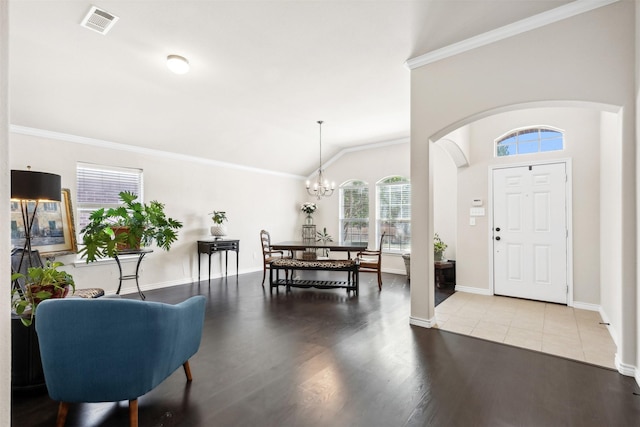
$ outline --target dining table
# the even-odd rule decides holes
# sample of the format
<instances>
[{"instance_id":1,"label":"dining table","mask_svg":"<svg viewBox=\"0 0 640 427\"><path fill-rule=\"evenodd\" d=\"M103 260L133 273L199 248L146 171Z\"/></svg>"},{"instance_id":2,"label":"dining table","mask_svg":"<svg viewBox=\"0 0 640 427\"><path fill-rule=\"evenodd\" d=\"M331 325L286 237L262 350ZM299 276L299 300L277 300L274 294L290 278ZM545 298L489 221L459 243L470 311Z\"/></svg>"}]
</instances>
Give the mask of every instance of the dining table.
<instances>
[{"instance_id":1,"label":"dining table","mask_svg":"<svg viewBox=\"0 0 640 427\"><path fill-rule=\"evenodd\" d=\"M347 258L351 260L351 252L357 253L367 249L367 243L345 243L327 242L305 241L299 240L301 241L286 241L273 244L270 246L272 250L290 251L294 253L298 251L311 251L319 249L328 249L329 251L342 252L347 252Z\"/></svg>"}]
</instances>

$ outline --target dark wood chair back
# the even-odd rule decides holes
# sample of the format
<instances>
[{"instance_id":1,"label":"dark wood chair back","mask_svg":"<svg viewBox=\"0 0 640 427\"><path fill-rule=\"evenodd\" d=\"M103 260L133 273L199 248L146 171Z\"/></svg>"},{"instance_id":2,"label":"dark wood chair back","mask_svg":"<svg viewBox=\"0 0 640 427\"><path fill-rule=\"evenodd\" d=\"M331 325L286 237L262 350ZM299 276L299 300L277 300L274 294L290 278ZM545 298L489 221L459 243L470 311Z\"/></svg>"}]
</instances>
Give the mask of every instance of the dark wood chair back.
<instances>
[{"instance_id":1,"label":"dark wood chair back","mask_svg":"<svg viewBox=\"0 0 640 427\"><path fill-rule=\"evenodd\" d=\"M377 250L367 250L359 252L357 255L360 261L360 265L359 272L372 272L377 274L378 286L380 291L382 287L381 266L382 254L382 250L383 242L386 234L387 233L383 232L380 238L379 246Z\"/></svg>"},{"instance_id":2,"label":"dark wood chair back","mask_svg":"<svg viewBox=\"0 0 640 427\"><path fill-rule=\"evenodd\" d=\"M263 255L263 275L262 286L264 286L264 282L266 278L266 272L270 267L272 261L277 258L283 258L283 251L275 251L271 249L270 236L269 232L265 230L260 230L260 237Z\"/></svg>"}]
</instances>

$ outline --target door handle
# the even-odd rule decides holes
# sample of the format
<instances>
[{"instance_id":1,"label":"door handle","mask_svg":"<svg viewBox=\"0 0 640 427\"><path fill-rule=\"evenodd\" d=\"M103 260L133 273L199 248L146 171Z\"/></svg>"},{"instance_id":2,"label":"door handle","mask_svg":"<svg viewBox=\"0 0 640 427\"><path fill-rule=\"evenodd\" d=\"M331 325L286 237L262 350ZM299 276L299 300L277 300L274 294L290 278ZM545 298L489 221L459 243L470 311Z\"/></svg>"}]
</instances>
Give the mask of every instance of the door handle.
<instances>
[{"instance_id":1,"label":"door handle","mask_svg":"<svg viewBox=\"0 0 640 427\"><path fill-rule=\"evenodd\" d=\"M494 230L498 232L501 230L500 227L498 227Z\"/></svg>"},{"instance_id":2,"label":"door handle","mask_svg":"<svg viewBox=\"0 0 640 427\"><path fill-rule=\"evenodd\" d=\"M495 239L496 240L498 241L501 240L500 236L496 236Z\"/></svg>"}]
</instances>

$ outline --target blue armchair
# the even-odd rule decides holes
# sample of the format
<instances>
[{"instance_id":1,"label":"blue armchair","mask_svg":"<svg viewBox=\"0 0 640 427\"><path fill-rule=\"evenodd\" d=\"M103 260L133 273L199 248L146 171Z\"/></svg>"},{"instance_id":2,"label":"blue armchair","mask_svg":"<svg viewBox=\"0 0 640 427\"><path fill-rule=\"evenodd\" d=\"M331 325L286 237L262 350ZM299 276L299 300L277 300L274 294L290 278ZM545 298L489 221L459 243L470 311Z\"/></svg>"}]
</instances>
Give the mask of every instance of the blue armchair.
<instances>
[{"instance_id":1,"label":"blue armchair","mask_svg":"<svg viewBox=\"0 0 640 427\"><path fill-rule=\"evenodd\" d=\"M71 402L104 402L129 400L130 427L138 427L138 408L137 399L155 387L182 365L188 381L192 380L188 359L198 351L201 339L205 307L205 296L195 296L175 305L134 300L102 298L96 299L74 298L42 301L35 319L47 389L51 398L60 402L56 426L64 426L69 406Z\"/></svg>"}]
</instances>

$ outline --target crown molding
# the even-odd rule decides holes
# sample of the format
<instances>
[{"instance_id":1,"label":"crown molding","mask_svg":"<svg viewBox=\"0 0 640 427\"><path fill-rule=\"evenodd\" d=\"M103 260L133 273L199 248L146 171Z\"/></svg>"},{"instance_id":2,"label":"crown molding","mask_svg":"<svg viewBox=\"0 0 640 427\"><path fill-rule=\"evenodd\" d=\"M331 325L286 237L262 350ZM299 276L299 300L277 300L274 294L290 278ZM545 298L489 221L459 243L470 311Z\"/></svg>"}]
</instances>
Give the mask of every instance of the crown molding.
<instances>
[{"instance_id":1,"label":"crown molding","mask_svg":"<svg viewBox=\"0 0 640 427\"><path fill-rule=\"evenodd\" d=\"M16 125L10 125L10 132L16 134L20 134L62 141L95 147L129 152L141 154L149 156L154 156L189 162L205 164L219 167L246 171L255 173L271 175L296 179L301 180L306 180L303 176L252 167L194 156L141 147L86 137L34 128Z\"/></svg>"},{"instance_id":2,"label":"crown molding","mask_svg":"<svg viewBox=\"0 0 640 427\"><path fill-rule=\"evenodd\" d=\"M468 51L542 27L620 1L621 0L577 0L570 3L513 23L484 33L450 45L410 59L405 62L405 67L411 70L451 57L464 52Z\"/></svg>"}]
</instances>

